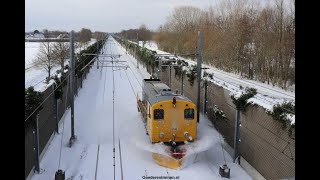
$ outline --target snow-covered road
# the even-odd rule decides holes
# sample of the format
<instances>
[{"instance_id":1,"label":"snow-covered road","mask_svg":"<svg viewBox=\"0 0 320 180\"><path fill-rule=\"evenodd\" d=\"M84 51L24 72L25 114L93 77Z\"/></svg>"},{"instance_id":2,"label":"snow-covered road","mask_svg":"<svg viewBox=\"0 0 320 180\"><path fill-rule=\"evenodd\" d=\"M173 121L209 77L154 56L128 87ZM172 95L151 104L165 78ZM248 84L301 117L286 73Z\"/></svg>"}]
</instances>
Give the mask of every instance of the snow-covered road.
<instances>
[{"instance_id":1,"label":"snow-covered road","mask_svg":"<svg viewBox=\"0 0 320 180\"><path fill-rule=\"evenodd\" d=\"M41 180L54 179L55 173L59 168L65 171L66 180L101 180L110 179L141 180L148 176L170 176L179 177L180 180L209 179L224 179L219 176L219 166L225 163L219 139L219 135L215 129L211 127L211 123L202 116L200 118L199 131L199 140L205 136L212 137L215 141L209 150L199 153L193 163L186 167L180 170L174 170L158 166L152 159L152 153L148 150L149 140L136 105L136 94L141 92L141 84L143 78L151 77L141 65L139 69L136 68L136 60L129 55L126 54L124 49L110 36L104 47L103 52L109 54L121 54L120 61L128 61L122 64L130 66L127 70L120 68L113 68L109 67L99 68L93 67L84 82L82 88L75 99L75 132L77 140L71 149L67 146L70 136L70 110L68 110L62 120L60 127L60 134L55 136L49 146L48 149L40 163L41 173L33 175L32 180ZM232 159L225 150L224 153L226 162L231 169L231 179L251 179L247 174L239 165L232 163ZM111 59L100 57L100 60L109 60ZM115 150L115 156L113 156L113 147Z\"/></svg>"}]
</instances>

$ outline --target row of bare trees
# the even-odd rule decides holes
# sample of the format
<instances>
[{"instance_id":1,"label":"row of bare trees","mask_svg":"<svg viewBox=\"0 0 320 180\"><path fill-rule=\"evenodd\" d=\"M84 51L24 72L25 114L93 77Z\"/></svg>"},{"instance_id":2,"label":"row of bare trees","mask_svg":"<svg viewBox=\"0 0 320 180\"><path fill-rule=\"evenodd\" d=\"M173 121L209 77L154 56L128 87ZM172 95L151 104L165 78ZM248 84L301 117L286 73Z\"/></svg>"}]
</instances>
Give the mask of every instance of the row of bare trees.
<instances>
[{"instance_id":1,"label":"row of bare trees","mask_svg":"<svg viewBox=\"0 0 320 180\"><path fill-rule=\"evenodd\" d=\"M137 29L122 30L119 34L118 32L117 35L123 38L128 39L134 41L143 41L144 44L147 41L152 39L153 32L147 28L148 27L144 24L143 24Z\"/></svg>"},{"instance_id":2,"label":"row of bare trees","mask_svg":"<svg viewBox=\"0 0 320 180\"><path fill-rule=\"evenodd\" d=\"M61 69L61 72L63 75L65 67L64 64L66 60L69 56L69 43L65 42L41 42L39 50L37 55L35 59L34 60L34 64L38 67L43 69L47 71L48 74L47 79L47 83L50 79L51 75L51 71L53 67L58 65Z\"/></svg>"},{"instance_id":3,"label":"row of bare trees","mask_svg":"<svg viewBox=\"0 0 320 180\"><path fill-rule=\"evenodd\" d=\"M180 53L192 53L196 51L197 31L201 31L203 35L203 59L205 63L210 64L225 71L234 72L248 78L262 81L285 88L295 83L295 9L294 0L275 0L268 4L261 4L256 0L221 0L214 8L212 7L203 10L192 6L184 6L175 8L173 12L168 18L167 22L159 28L158 32L154 37L161 49L171 52Z\"/></svg>"},{"instance_id":4,"label":"row of bare trees","mask_svg":"<svg viewBox=\"0 0 320 180\"><path fill-rule=\"evenodd\" d=\"M70 49L69 48L70 44L67 42L53 42L47 41L49 42L41 42L40 47L38 53L35 58L33 63L38 67L44 69L48 74L47 78L47 82L50 80L52 73L51 71L54 66L60 66L61 73L63 74L64 73L65 65L64 67L65 62L69 56ZM80 31L75 33L75 38L76 42L75 44L75 48L79 48L81 52L81 50L86 48L93 35L93 34L90 29L84 28L83 27ZM45 29L43 32L46 35L45 38L49 38L53 35L51 34L57 35L58 32L60 32L68 35L69 34L63 31L49 31ZM100 39L104 38L105 34L106 33L100 32L95 32L94 34L96 39L100 40Z\"/></svg>"},{"instance_id":5,"label":"row of bare trees","mask_svg":"<svg viewBox=\"0 0 320 180\"><path fill-rule=\"evenodd\" d=\"M78 43L78 47L79 45L80 50L85 49L88 45L88 44L92 37L92 33L90 29L84 28L82 28L79 32L75 33L75 39Z\"/></svg>"},{"instance_id":6,"label":"row of bare trees","mask_svg":"<svg viewBox=\"0 0 320 180\"><path fill-rule=\"evenodd\" d=\"M98 41L104 39L106 37L106 33L104 32L98 31L94 31L96 32L92 33L92 38L96 39Z\"/></svg>"}]
</instances>

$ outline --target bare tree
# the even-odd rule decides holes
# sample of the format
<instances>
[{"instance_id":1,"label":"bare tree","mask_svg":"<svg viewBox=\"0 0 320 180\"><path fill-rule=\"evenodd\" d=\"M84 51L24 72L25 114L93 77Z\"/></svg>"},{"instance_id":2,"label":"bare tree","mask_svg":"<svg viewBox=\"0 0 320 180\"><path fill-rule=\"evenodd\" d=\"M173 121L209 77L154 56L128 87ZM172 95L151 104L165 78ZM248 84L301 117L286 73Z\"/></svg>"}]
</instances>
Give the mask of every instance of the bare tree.
<instances>
[{"instance_id":1,"label":"bare tree","mask_svg":"<svg viewBox=\"0 0 320 180\"><path fill-rule=\"evenodd\" d=\"M147 25L143 24L139 27L138 32L138 40L139 40L143 41L143 47L146 41L151 39L151 35L152 37L150 30L145 26Z\"/></svg>"},{"instance_id":2,"label":"bare tree","mask_svg":"<svg viewBox=\"0 0 320 180\"><path fill-rule=\"evenodd\" d=\"M226 71L234 72L248 78L270 83L286 89L288 85L294 84L295 58L295 9L294 0L289 0L288 7L285 0L273 0L272 5L260 6L260 1L254 0L220 0L217 8L210 7L206 10L201 10L194 7L184 6L175 8L164 24L160 26L154 37L161 49L173 53L191 53L195 52L196 38L196 31L200 30L203 35L203 56L204 62Z\"/></svg>"},{"instance_id":3,"label":"bare tree","mask_svg":"<svg viewBox=\"0 0 320 180\"><path fill-rule=\"evenodd\" d=\"M86 46L91 39L92 35L92 33L90 29L82 28L80 32L78 34L78 41L83 45L81 46Z\"/></svg>"},{"instance_id":4,"label":"bare tree","mask_svg":"<svg viewBox=\"0 0 320 180\"><path fill-rule=\"evenodd\" d=\"M65 42L57 42L53 44L53 50L52 50L54 61L55 64L60 65L61 69L61 73L63 74L64 70L64 64L69 55L69 43Z\"/></svg>"},{"instance_id":5,"label":"bare tree","mask_svg":"<svg viewBox=\"0 0 320 180\"><path fill-rule=\"evenodd\" d=\"M34 61L34 64L38 65L36 66L43 69L47 71L48 72L47 83L49 82L51 75L51 70L54 64L53 61L53 50L52 43L50 42L41 42L40 48L38 53Z\"/></svg>"},{"instance_id":6,"label":"bare tree","mask_svg":"<svg viewBox=\"0 0 320 180\"><path fill-rule=\"evenodd\" d=\"M170 24L174 30L175 30L178 32L194 31L198 26L200 21L201 11L200 9L195 7L189 6L182 6L174 9L174 11L171 17L169 18Z\"/></svg>"},{"instance_id":7,"label":"bare tree","mask_svg":"<svg viewBox=\"0 0 320 180\"><path fill-rule=\"evenodd\" d=\"M76 49L80 49L79 50L80 53L82 49L82 46L80 42L75 41L74 46L75 51Z\"/></svg>"},{"instance_id":8,"label":"bare tree","mask_svg":"<svg viewBox=\"0 0 320 180\"><path fill-rule=\"evenodd\" d=\"M92 36L94 38L98 41L104 39L105 35L105 34L106 33L97 31L93 33Z\"/></svg>"},{"instance_id":9,"label":"bare tree","mask_svg":"<svg viewBox=\"0 0 320 180\"><path fill-rule=\"evenodd\" d=\"M49 33L48 29L43 29L42 31L45 38L49 38Z\"/></svg>"}]
</instances>

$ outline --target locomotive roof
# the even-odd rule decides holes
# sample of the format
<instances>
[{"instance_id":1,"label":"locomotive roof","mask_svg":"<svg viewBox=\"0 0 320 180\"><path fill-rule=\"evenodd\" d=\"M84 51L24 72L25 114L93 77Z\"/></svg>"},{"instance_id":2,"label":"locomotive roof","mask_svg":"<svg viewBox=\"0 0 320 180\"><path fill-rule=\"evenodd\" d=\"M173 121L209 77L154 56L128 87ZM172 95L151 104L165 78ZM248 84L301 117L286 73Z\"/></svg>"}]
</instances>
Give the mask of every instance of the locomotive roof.
<instances>
[{"instance_id":1,"label":"locomotive roof","mask_svg":"<svg viewBox=\"0 0 320 180\"><path fill-rule=\"evenodd\" d=\"M144 79L144 92L147 94L149 103L152 105L158 102L166 100L172 100L173 97L176 97L176 100L183 100L192 102L188 98L179 94L175 94L170 88L170 87L165 84L158 79Z\"/></svg>"}]
</instances>

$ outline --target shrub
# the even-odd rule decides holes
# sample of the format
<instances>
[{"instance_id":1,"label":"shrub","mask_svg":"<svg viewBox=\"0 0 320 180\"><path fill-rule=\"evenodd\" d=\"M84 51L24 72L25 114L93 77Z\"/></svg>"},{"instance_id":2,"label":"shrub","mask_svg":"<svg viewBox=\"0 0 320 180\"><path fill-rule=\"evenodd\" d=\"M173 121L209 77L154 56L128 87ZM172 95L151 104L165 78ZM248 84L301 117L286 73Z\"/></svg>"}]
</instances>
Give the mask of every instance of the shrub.
<instances>
[{"instance_id":1,"label":"shrub","mask_svg":"<svg viewBox=\"0 0 320 180\"><path fill-rule=\"evenodd\" d=\"M237 110L239 110L243 112L245 112L247 107L252 103L248 103L247 100L251 98L255 95L257 94L257 90L253 88L246 88L245 91L245 93L241 94L241 96L237 98L233 95L232 94L231 98L233 102L236 106Z\"/></svg>"}]
</instances>

